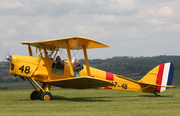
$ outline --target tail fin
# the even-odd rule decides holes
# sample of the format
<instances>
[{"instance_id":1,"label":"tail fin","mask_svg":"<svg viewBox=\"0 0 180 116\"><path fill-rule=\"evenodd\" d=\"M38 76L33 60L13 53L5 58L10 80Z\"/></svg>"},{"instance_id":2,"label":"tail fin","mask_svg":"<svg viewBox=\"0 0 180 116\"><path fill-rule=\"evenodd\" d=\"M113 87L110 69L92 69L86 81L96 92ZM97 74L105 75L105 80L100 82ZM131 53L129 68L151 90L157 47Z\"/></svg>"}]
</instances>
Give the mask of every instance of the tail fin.
<instances>
[{"instance_id":1,"label":"tail fin","mask_svg":"<svg viewBox=\"0 0 180 116\"><path fill-rule=\"evenodd\" d=\"M174 67L172 63L163 63L165 64L161 64L156 67L153 69L140 80L139 82L144 83L155 84L163 86L166 86L171 85L173 79L174 71ZM156 87L156 89L159 93L162 92L168 88L166 87Z\"/></svg>"}]
</instances>

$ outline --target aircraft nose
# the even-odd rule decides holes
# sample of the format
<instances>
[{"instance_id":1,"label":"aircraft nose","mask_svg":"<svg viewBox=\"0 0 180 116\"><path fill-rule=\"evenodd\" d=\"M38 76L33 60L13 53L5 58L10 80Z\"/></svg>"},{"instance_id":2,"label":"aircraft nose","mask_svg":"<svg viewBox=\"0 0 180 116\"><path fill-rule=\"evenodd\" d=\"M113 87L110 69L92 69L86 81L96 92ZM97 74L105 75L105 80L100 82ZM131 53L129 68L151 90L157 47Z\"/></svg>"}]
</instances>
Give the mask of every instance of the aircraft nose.
<instances>
[{"instance_id":1,"label":"aircraft nose","mask_svg":"<svg viewBox=\"0 0 180 116\"><path fill-rule=\"evenodd\" d=\"M5 58L9 61L11 61L11 55L9 55Z\"/></svg>"}]
</instances>

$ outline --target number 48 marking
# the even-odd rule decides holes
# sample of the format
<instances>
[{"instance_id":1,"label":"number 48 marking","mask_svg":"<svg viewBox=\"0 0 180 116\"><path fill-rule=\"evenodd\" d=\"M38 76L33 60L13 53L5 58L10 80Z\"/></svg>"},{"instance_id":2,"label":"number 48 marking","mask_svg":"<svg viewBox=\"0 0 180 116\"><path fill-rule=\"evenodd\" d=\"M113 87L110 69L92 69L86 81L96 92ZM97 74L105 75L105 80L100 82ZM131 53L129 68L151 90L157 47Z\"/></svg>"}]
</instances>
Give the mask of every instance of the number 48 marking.
<instances>
[{"instance_id":1,"label":"number 48 marking","mask_svg":"<svg viewBox=\"0 0 180 116\"><path fill-rule=\"evenodd\" d=\"M27 65L24 69L24 65L20 67L19 70L21 70L21 73L25 72L27 74L31 73L30 72L30 67L28 66Z\"/></svg>"},{"instance_id":2,"label":"number 48 marking","mask_svg":"<svg viewBox=\"0 0 180 116\"><path fill-rule=\"evenodd\" d=\"M127 89L128 85L127 84L123 84L121 85L122 89Z\"/></svg>"}]
</instances>

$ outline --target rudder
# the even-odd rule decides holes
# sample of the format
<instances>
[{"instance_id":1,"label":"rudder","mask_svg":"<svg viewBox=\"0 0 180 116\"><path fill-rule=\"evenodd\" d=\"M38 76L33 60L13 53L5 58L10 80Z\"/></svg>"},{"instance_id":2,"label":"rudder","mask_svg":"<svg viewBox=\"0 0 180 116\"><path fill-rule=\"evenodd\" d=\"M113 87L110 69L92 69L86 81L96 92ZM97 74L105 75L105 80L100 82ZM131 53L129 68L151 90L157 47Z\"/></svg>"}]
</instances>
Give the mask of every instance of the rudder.
<instances>
[{"instance_id":1,"label":"rudder","mask_svg":"<svg viewBox=\"0 0 180 116\"><path fill-rule=\"evenodd\" d=\"M145 75L139 82L149 84L153 84L151 85L155 84L164 86L171 85L173 79L174 71L174 67L172 63L163 63L165 64L161 64L157 66ZM168 88L166 87L156 87L157 92L160 92L158 93L162 92Z\"/></svg>"},{"instance_id":2,"label":"rudder","mask_svg":"<svg viewBox=\"0 0 180 116\"><path fill-rule=\"evenodd\" d=\"M173 79L174 71L174 67L172 63L163 63L165 64L160 64L159 67L159 69L157 77L156 84L165 86L170 85L171 85ZM166 87L156 87L156 88L159 93L162 92L168 88Z\"/></svg>"}]
</instances>

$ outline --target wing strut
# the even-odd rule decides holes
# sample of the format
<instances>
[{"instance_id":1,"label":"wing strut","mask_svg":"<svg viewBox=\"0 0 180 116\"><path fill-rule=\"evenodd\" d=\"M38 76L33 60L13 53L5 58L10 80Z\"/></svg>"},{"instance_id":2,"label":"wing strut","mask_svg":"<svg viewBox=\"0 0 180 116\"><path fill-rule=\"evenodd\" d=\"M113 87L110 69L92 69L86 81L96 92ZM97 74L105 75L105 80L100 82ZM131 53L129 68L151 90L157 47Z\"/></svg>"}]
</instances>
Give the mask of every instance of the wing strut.
<instances>
[{"instance_id":1,"label":"wing strut","mask_svg":"<svg viewBox=\"0 0 180 116\"><path fill-rule=\"evenodd\" d=\"M66 41L66 45L68 57L69 64L70 66L70 72L72 77L74 74L73 66L71 61L72 61L71 57L70 48L68 42L69 41Z\"/></svg>"},{"instance_id":2,"label":"wing strut","mask_svg":"<svg viewBox=\"0 0 180 116\"><path fill-rule=\"evenodd\" d=\"M31 47L32 46L28 45L29 56L32 56L32 52Z\"/></svg>"},{"instance_id":3,"label":"wing strut","mask_svg":"<svg viewBox=\"0 0 180 116\"><path fill-rule=\"evenodd\" d=\"M87 76L91 76L89 66L88 58L86 49L83 45L83 48L84 55L86 66L87 72Z\"/></svg>"}]
</instances>

